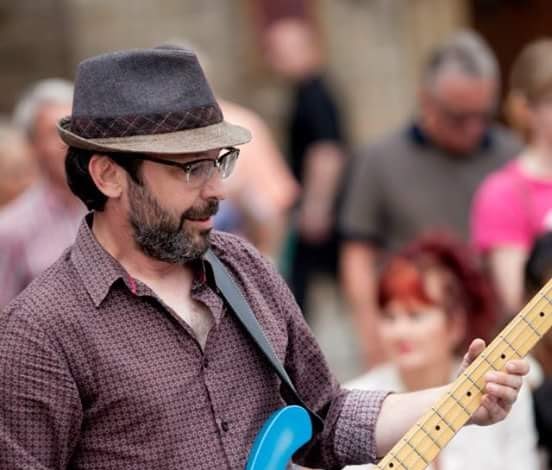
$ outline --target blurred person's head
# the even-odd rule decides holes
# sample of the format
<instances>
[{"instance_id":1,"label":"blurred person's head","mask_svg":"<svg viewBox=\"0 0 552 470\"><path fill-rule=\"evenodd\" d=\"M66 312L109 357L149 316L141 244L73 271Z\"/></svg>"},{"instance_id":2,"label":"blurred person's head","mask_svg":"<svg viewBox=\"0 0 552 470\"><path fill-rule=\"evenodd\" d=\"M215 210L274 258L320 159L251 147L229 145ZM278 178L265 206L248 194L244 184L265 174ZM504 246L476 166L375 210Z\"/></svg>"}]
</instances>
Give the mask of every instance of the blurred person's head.
<instances>
[{"instance_id":1,"label":"blurred person's head","mask_svg":"<svg viewBox=\"0 0 552 470\"><path fill-rule=\"evenodd\" d=\"M497 104L499 85L499 75L497 61L491 50L479 36L472 32L460 32L432 52L422 73L419 95L421 126L436 145L453 154L468 154L480 146L493 117Z\"/></svg>"},{"instance_id":2,"label":"blurred person's head","mask_svg":"<svg viewBox=\"0 0 552 470\"><path fill-rule=\"evenodd\" d=\"M0 207L14 199L30 185L36 176L36 172L35 163L30 154L30 150L26 139L18 129L6 120L0 119Z\"/></svg>"},{"instance_id":3,"label":"blurred person's head","mask_svg":"<svg viewBox=\"0 0 552 470\"><path fill-rule=\"evenodd\" d=\"M270 67L278 74L288 79L295 80L301 80L314 74L320 69L322 60L318 36L310 24L304 20L297 18L284 18L271 23L264 33L263 39L264 55Z\"/></svg>"},{"instance_id":4,"label":"blurred person's head","mask_svg":"<svg viewBox=\"0 0 552 470\"><path fill-rule=\"evenodd\" d=\"M476 337L488 338L495 321L495 306L491 288L481 269L477 258L464 243L449 235L440 233L422 236L391 257L383 269L378 286L378 299L381 315L379 326L384 352L403 374L421 373L433 367L437 370L448 364L452 365L458 355Z\"/></svg>"},{"instance_id":5,"label":"blurred person's head","mask_svg":"<svg viewBox=\"0 0 552 470\"><path fill-rule=\"evenodd\" d=\"M44 176L57 187L66 187L64 165L64 159L67 148L58 135L56 125L61 118L70 114L73 96L73 86L70 82L60 79L47 79L38 82L25 92L15 107L13 117L15 123L25 134L30 144L34 156Z\"/></svg>"},{"instance_id":6,"label":"blurred person's head","mask_svg":"<svg viewBox=\"0 0 552 470\"><path fill-rule=\"evenodd\" d=\"M552 39L540 39L529 44L524 48L516 59L511 69L509 93L506 102L506 111L510 122L528 141L545 143L548 147L552 147Z\"/></svg>"}]
</instances>

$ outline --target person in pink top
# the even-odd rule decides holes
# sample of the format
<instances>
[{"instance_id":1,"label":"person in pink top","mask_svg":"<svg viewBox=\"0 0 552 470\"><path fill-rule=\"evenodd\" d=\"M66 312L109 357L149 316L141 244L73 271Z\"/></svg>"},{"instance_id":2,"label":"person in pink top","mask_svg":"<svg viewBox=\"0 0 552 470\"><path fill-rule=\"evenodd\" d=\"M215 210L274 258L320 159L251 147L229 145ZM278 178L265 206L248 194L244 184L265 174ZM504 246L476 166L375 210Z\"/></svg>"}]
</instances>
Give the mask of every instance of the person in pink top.
<instances>
[{"instance_id":1,"label":"person in pink top","mask_svg":"<svg viewBox=\"0 0 552 470\"><path fill-rule=\"evenodd\" d=\"M70 191L66 183L64 162L66 147L59 137L56 126L60 118L70 113L73 94L73 87L70 82L59 79L46 79L36 83L22 96L15 108L13 118L15 125L23 131L39 170L39 176L33 184L16 198L0 208L0 305L0 309L4 307L38 275L54 262L73 241L80 222L86 211L84 206Z\"/></svg>"},{"instance_id":2,"label":"person in pink top","mask_svg":"<svg viewBox=\"0 0 552 470\"><path fill-rule=\"evenodd\" d=\"M488 176L478 190L474 198L471 216L472 241L483 255L506 315L515 314L522 304L523 296L523 268L534 240L542 233L552 228L552 39L543 39L530 44L523 50L512 68L511 79L510 110L515 112L515 121L522 124L529 143L516 160Z\"/></svg>"}]
</instances>

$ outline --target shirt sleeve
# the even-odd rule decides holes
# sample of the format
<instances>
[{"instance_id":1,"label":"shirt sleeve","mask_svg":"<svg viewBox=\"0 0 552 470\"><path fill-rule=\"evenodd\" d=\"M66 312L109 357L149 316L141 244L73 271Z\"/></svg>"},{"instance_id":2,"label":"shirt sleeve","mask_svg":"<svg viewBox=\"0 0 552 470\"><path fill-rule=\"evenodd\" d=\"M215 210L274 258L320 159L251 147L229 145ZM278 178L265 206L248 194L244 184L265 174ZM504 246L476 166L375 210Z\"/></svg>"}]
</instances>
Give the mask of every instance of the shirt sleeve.
<instances>
[{"instance_id":1,"label":"shirt sleeve","mask_svg":"<svg viewBox=\"0 0 552 470\"><path fill-rule=\"evenodd\" d=\"M342 142L342 134L340 126L340 117L336 106L328 92L323 85L319 85L309 90L304 98L304 108L309 114L309 118L305 120L309 128L309 138L313 142L328 140Z\"/></svg>"},{"instance_id":2,"label":"shirt sleeve","mask_svg":"<svg viewBox=\"0 0 552 470\"><path fill-rule=\"evenodd\" d=\"M62 353L48 337L44 330L21 311L13 309L0 313L0 468L9 468L13 470L50 470L67 468L80 428L82 417L82 411L78 391Z\"/></svg>"},{"instance_id":3,"label":"shirt sleeve","mask_svg":"<svg viewBox=\"0 0 552 470\"><path fill-rule=\"evenodd\" d=\"M477 191L473 202L471 214L471 237L474 245L480 252L485 252L496 247L508 245L528 248L531 243L531 237L527 225L527 208L524 194L521 182L517 182L511 178L507 178L503 171L492 175L485 180Z\"/></svg>"},{"instance_id":4,"label":"shirt sleeve","mask_svg":"<svg viewBox=\"0 0 552 470\"><path fill-rule=\"evenodd\" d=\"M349 184L346 190L339 222L340 231L344 238L350 240L372 241L380 243L385 239L384 234L385 230L384 223L384 199L378 169L378 155L374 149L370 148L366 151L355 155L351 171L348 178Z\"/></svg>"}]
</instances>

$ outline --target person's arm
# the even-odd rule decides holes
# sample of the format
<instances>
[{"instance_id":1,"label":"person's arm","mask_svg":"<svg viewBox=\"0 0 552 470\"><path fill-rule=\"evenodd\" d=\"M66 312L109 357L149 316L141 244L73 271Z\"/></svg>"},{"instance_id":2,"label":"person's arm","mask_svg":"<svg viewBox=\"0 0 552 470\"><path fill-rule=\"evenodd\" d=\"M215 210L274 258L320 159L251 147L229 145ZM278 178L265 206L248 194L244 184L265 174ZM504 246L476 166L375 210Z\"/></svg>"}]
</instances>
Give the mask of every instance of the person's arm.
<instances>
[{"instance_id":1,"label":"person's arm","mask_svg":"<svg viewBox=\"0 0 552 470\"><path fill-rule=\"evenodd\" d=\"M345 241L342 246L340 256L340 277L343 290L350 307L355 329L358 333L360 349L364 364L373 366L383 361L384 355L381 348L380 339L377 333L378 309L376 299L377 276L376 265L380 250L373 243L361 241Z\"/></svg>"},{"instance_id":2,"label":"person's arm","mask_svg":"<svg viewBox=\"0 0 552 470\"><path fill-rule=\"evenodd\" d=\"M411 393L389 395L383 402L375 427L375 438L378 457L383 457L396 443L437 400L446 392L450 385ZM487 382L481 405L472 416L467 424L488 425L493 424L503 420L509 413L517 397L523 381L522 377L528 373L529 367L527 362L523 360L512 360L507 363L505 372L491 372L486 375ZM485 344L482 340L474 340L464 358L461 370L463 370L483 351Z\"/></svg>"},{"instance_id":3,"label":"person's arm","mask_svg":"<svg viewBox=\"0 0 552 470\"><path fill-rule=\"evenodd\" d=\"M346 157L337 142L329 141L320 141L310 146L305 157L304 170L304 179L301 204L299 212L299 231L303 239L316 243L321 242L328 238L334 225L334 207L336 198L342 179L346 161Z\"/></svg>"},{"instance_id":4,"label":"person's arm","mask_svg":"<svg viewBox=\"0 0 552 470\"><path fill-rule=\"evenodd\" d=\"M378 364L384 359L374 323L378 320L378 311L376 295L377 283L377 264L385 243L386 227L385 223L386 203L384 178L380 162L386 158L379 147L374 145L361 152L356 153L348 180L347 188L341 209L339 227L343 240L340 253L340 276L345 297L350 307L358 336L364 365L371 366Z\"/></svg>"},{"instance_id":5,"label":"person's arm","mask_svg":"<svg viewBox=\"0 0 552 470\"><path fill-rule=\"evenodd\" d=\"M525 193L524 183L511 173L509 169L505 168L494 173L487 177L478 189L474 197L470 215L471 223L471 239L474 245L482 254L502 308L505 315L510 316L515 314L522 305L523 295L523 287L524 263L533 240L533 236L528 223L529 202Z\"/></svg>"},{"instance_id":6,"label":"person's arm","mask_svg":"<svg viewBox=\"0 0 552 470\"><path fill-rule=\"evenodd\" d=\"M524 287L524 267L528 254L526 249L520 246L498 246L489 250L486 256L486 260L490 276L504 311L510 316L517 314L523 303Z\"/></svg>"},{"instance_id":7,"label":"person's arm","mask_svg":"<svg viewBox=\"0 0 552 470\"><path fill-rule=\"evenodd\" d=\"M36 322L29 319L30 314L20 311L0 313L0 467L12 470L62 470L68 467L72 453L76 445L82 419L82 409L78 390L67 365L66 359L55 342L50 340L47 333Z\"/></svg>"}]
</instances>

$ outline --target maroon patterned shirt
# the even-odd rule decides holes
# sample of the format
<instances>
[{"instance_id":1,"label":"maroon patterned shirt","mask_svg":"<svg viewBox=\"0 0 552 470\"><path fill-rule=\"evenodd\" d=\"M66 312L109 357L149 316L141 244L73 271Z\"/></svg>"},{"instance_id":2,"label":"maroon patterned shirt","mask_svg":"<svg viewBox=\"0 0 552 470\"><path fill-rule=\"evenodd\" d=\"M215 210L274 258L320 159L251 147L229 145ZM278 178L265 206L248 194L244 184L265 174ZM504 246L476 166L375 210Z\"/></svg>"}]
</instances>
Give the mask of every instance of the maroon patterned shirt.
<instances>
[{"instance_id":1,"label":"maroon patterned shirt","mask_svg":"<svg viewBox=\"0 0 552 470\"><path fill-rule=\"evenodd\" d=\"M63 469L126 470L243 469L254 437L269 414L284 404L279 389L280 381L206 279L205 270L198 269L192 287L192 297L210 308L215 320L203 352L190 328L145 285L134 279L97 243L86 221L82 223L75 244L51 267L36 279L0 316L0 469L18 470ZM236 279L273 346L307 405L325 417L325 429L300 456L302 464L330 469L375 459L374 427L385 393L342 390L330 373L318 347L283 280L255 250L235 236L214 232L212 236L212 247Z\"/></svg>"}]
</instances>

